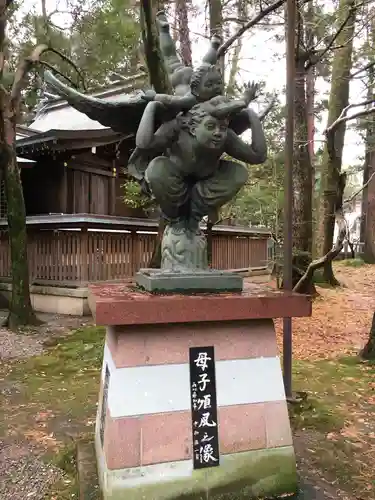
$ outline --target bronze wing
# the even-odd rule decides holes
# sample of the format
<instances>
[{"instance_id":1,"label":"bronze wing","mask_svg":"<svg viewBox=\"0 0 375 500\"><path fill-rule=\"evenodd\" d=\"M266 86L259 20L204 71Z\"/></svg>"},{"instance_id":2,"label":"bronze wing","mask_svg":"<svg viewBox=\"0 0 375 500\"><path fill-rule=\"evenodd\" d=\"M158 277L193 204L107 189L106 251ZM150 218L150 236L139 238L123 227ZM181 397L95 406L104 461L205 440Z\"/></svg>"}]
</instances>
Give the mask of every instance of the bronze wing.
<instances>
[{"instance_id":1,"label":"bronze wing","mask_svg":"<svg viewBox=\"0 0 375 500\"><path fill-rule=\"evenodd\" d=\"M142 99L142 93L132 94L126 94L110 101L100 98L90 96L83 94L72 88L64 84L49 71L45 71L44 78L49 87L62 98L66 100L72 107L88 116L90 119L94 120L118 133L125 134L135 134L138 128L142 115L147 104L146 100ZM156 128L160 125L165 117L159 115L156 120ZM162 115L162 110L159 114Z\"/></svg>"}]
</instances>

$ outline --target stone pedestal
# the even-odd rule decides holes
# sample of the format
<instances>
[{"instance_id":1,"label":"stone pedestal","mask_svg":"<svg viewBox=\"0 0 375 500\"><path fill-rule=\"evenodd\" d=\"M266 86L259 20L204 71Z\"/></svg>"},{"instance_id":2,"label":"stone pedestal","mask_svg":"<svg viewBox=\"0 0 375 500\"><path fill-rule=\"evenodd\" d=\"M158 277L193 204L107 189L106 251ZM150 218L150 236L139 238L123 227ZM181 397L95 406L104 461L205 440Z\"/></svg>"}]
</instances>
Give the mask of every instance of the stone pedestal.
<instances>
[{"instance_id":1,"label":"stone pedestal","mask_svg":"<svg viewBox=\"0 0 375 500\"><path fill-rule=\"evenodd\" d=\"M294 452L275 333L272 318L287 316L309 316L312 310L308 297L280 292L265 291L259 286L247 287L239 294L157 295L135 291L125 285L92 285L88 299L97 323L107 327L96 430L96 446L100 479L104 500L219 499L246 499L295 492L297 484ZM220 466L198 469L193 468L193 442L191 400L191 385L189 369L189 348L213 345L215 354L216 389Z\"/></svg>"},{"instance_id":2,"label":"stone pedestal","mask_svg":"<svg viewBox=\"0 0 375 500\"><path fill-rule=\"evenodd\" d=\"M207 239L202 231L192 231L182 223L175 226L167 225L163 234L161 252L161 269L140 269L135 276L136 283L139 287L148 292L167 293L207 293L228 291L233 292L240 292L243 288L243 278L235 272L210 269L208 265L207 252Z\"/></svg>"}]
</instances>

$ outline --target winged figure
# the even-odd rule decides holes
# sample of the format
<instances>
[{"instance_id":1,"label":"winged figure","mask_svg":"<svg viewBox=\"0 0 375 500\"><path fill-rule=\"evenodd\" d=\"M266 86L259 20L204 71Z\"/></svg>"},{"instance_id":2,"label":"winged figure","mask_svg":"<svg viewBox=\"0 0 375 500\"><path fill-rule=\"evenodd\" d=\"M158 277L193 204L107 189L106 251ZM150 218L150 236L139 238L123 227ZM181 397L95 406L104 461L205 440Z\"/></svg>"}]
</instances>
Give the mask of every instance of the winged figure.
<instances>
[{"instance_id":1,"label":"winged figure","mask_svg":"<svg viewBox=\"0 0 375 500\"><path fill-rule=\"evenodd\" d=\"M48 70L44 72L44 78L49 87L62 98L66 100L72 107L88 116L92 120L97 121L104 126L124 135L135 134L148 101L143 98L144 92L140 92L136 94L127 94L110 101L86 95L74 89L63 83ZM159 126L168 118L166 109L161 109L156 119L160 121Z\"/></svg>"},{"instance_id":2,"label":"winged figure","mask_svg":"<svg viewBox=\"0 0 375 500\"><path fill-rule=\"evenodd\" d=\"M59 96L63 98L74 108L96 121L120 134L133 135L137 133L143 115L147 107L147 115L153 122L155 132L161 125L174 119L180 113L186 113L196 105L216 97L226 102L227 98L223 96L224 90L223 79L216 65L217 61L217 53L221 40L215 36L211 39L210 46L200 65L196 70L183 64L178 57L173 39L170 34L169 25L164 12L158 12L157 17L160 39L160 47L175 95L156 94L153 90L142 91L135 94L128 94L111 101L85 95L63 83L49 71L45 71L44 76L45 81ZM163 154L163 150L150 148L144 149L138 145L130 157L127 168L129 174L142 182L148 163L156 156ZM229 127L238 135L252 127L248 109L243 109L231 116ZM250 84L244 91L244 101L249 102L255 98L258 88L256 84Z\"/></svg>"}]
</instances>

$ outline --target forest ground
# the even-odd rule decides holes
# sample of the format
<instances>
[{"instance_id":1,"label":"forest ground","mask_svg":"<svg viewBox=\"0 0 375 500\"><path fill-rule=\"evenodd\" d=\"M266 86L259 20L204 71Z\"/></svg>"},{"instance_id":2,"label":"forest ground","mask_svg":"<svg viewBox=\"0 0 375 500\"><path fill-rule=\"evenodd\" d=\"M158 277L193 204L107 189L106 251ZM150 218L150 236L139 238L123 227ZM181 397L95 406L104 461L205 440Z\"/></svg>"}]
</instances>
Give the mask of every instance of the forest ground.
<instances>
[{"instance_id":1,"label":"forest ground","mask_svg":"<svg viewBox=\"0 0 375 500\"><path fill-rule=\"evenodd\" d=\"M318 287L319 295L314 301L312 318L293 319L294 345L293 383L303 402L290 406L296 451L300 476L311 486L309 492L299 497L308 500L318 499L365 500L375 499L375 487L373 459L375 452L375 364L361 363L356 354L367 338L375 305L375 266L354 266L351 262L335 264L337 276L344 286L335 290ZM0 499L5 500L16 498L62 500L78 498L75 463L75 443L78 438L93 435L104 333L104 329L94 327L88 318L49 317L41 328L16 335L4 329L0 330L0 402L2 410L0 417ZM281 342L281 322L277 321L278 338ZM265 286L274 287L273 280Z\"/></svg>"}]
</instances>

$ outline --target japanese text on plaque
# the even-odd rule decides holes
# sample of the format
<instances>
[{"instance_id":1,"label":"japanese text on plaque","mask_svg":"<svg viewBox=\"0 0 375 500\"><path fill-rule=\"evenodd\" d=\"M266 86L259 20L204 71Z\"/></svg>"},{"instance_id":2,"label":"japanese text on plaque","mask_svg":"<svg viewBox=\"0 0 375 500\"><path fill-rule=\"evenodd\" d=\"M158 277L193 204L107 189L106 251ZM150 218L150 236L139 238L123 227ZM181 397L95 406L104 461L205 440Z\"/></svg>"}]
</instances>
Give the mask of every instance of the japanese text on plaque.
<instances>
[{"instance_id":1,"label":"japanese text on plaque","mask_svg":"<svg viewBox=\"0 0 375 500\"><path fill-rule=\"evenodd\" d=\"M219 465L219 453L218 430L216 389L214 347L198 347L190 348L189 358L190 362L191 402L192 417L193 447L193 459L194 469L217 466Z\"/></svg>"}]
</instances>

